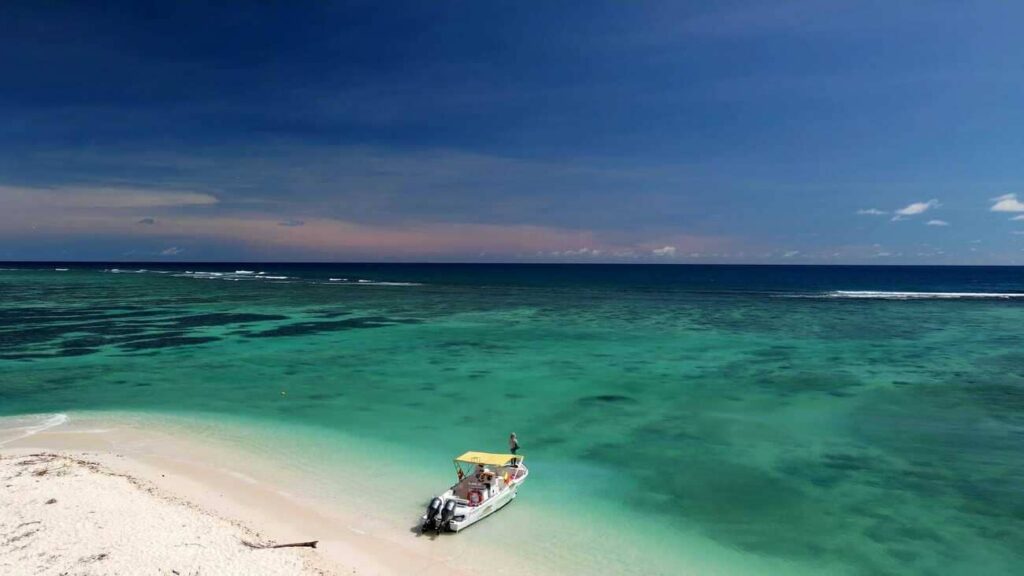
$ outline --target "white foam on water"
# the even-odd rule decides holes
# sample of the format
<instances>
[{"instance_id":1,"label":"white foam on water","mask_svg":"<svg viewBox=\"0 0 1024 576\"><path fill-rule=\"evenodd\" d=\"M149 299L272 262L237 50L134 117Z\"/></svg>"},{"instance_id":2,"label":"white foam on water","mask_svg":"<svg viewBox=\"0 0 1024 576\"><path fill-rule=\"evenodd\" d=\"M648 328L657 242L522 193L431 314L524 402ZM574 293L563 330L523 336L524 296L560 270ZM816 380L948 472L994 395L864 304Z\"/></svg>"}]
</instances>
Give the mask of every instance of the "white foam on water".
<instances>
[{"instance_id":1,"label":"white foam on water","mask_svg":"<svg viewBox=\"0 0 1024 576\"><path fill-rule=\"evenodd\" d=\"M55 414L42 414L27 416L12 417L0 419L0 432L4 437L0 442L0 446L32 436L48 429L63 425L69 420L67 414L59 413ZM13 437L6 438L6 432L14 433Z\"/></svg>"},{"instance_id":2,"label":"white foam on water","mask_svg":"<svg viewBox=\"0 0 1024 576\"><path fill-rule=\"evenodd\" d=\"M106 272L118 274L144 273L167 274L173 277L212 280L239 281L243 280L248 281L265 280L275 284L291 283L324 284L322 280L311 279L284 275L271 275L264 271L238 270L231 272L197 271L187 270L180 272L176 271L140 269L136 270L127 270L116 268L103 270ZM335 284L369 286L419 286L423 284L415 282L381 281L369 279L354 279L330 277L328 281Z\"/></svg>"},{"instance_id":3,"label":"white foam on water","mask_svg":"<svg viewBox=\"0 0 1024 576\"><path fill-rule=\"evenodd\" d=\"M829 292L824 296L829 298L872 299L893 299L898 300L921 299L1001 299L1024 298L1024 293L963 292L926 292L904 291L848 291L841 290Z\"/></svg>"},{"instance_id":4,"label":"white foam on water","mask_svg":"<svg viewBox=\"0 0 1024 576\"><path fill-rule=\"evenodd\" d=\"M339 281L350 285L373 286L418 286L422 285L421 283L411 282L385 281L377 281L365 279L357 279L354 284L345 279L337 279L331 278L330 281L334 282Z\"/></svg>"},{"instance_id":5,"label":"white foam on water","mask_svg":"<svg viewBox=\"0 0 1024 576\"><path fill-rule=\"evenodd\" d=\"M70 270L67 268L56 268L53 270L60 272L66 272Z\"/></svg>"}]
</instances>

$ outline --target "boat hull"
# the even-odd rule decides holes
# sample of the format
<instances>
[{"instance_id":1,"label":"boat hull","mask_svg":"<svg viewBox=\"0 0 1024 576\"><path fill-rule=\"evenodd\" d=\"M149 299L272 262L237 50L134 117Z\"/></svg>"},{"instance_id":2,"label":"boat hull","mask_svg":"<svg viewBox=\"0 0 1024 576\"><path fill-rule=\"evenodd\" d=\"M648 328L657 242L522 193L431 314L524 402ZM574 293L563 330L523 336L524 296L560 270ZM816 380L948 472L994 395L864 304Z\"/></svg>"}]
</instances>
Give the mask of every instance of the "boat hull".
<instances>
[{"instance_id":1,"label":"boat hull","mask_svg":"<svg viewBox=\"0 0 1024 576\"><path fill-rule=\"evenodd\" d=\"M463 506L457 506L454 519L449 524L446 528L452 532L458 532L480 521L501 509L515 499L518 491L518 487L514 487L499 494L489 499L483 503L475 507ZM458 519L462 516L462 520Z\"/></svg>"},{"instance_id":2,"label":"boat hull","mask_svg":"<svg viewBox=\"0 0 1024 576\"><path fill-rule=\"evenodd\" d=\"M517 497L518 490L529 474L529 470L521 464L521 460L510 465L501 467L489 473L492 483L483 483L480 476L459 475L459 482L432 500L426 514L421 517L421 526L423 531L439 531L459 532L491 515L505 506ZM485 500L479 501L481 495L485 495ZM497 490L492 489L497 485ZM480 501L475 505L471 504Z\"/></svg>"}]
</instances>

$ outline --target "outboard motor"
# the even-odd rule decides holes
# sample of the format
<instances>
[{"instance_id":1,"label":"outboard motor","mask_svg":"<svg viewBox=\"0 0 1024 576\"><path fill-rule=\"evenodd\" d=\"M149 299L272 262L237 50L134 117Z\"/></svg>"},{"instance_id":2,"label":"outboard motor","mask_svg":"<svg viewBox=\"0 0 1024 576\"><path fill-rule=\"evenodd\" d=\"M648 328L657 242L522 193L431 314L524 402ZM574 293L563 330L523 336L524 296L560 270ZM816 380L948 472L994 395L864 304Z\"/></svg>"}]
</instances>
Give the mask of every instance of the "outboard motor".
<instances>
[{"instance_id":1,"label":"outboard motor","mask_svg":"<svg viewBox=\"0 0 1024 576\"><path fill-rule=\"evenodd\" d=\"M456 506L455 500L451 499L446 501L441 512L441 520L437 528L438 532L443 528L450 528L449 523L454 517Z\"/></svg>"},{"instance_id":2,"label":"outboard motor","mask_svg":"<svg viewBox=\"0 0 1024 576\"><path fill-rule=\"evenodd\" d=\"M426 531L430 529L435 529L440 532L441 521L440 514L442 509L443 501L438 497L434 497L428 506L423 524L421 527L421 531Z\"/></svg>"}]
</instances>

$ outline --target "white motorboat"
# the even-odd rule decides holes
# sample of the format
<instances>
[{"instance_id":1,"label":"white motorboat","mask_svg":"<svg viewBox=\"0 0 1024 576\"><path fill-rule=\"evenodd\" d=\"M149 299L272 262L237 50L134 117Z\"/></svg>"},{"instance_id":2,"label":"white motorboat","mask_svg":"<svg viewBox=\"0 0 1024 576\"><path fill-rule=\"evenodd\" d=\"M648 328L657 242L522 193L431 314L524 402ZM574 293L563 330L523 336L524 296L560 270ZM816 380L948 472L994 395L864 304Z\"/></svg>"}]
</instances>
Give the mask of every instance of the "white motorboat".
<instances>
[{"instance_id":1,"label":"white motorboat","mask_svg":"<svg viewBox=\"0 0 1024 576\"><path fill-rule=\"evenodd\" d=\"M503 507L515 498L519 488L530 472L523 463L523 457L511 454L495 454L470 451L454 459L458 481L444 493L432 499L422 519L421 531L432 530L439 534L442 530L457 532L485 518Z\"/></svg>"}]
</instances>

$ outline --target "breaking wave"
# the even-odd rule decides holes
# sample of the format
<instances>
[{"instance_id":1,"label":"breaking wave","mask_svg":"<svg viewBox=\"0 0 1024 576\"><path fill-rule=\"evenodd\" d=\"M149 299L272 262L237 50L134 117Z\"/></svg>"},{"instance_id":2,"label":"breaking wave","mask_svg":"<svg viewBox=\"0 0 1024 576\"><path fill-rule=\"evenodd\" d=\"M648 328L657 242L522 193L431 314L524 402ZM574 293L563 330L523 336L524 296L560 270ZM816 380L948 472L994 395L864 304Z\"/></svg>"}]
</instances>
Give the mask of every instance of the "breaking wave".
<instances>
[{"instance_id":1,"label":"breaking wave","mask_svg":"<svg viewBox=\"0 0 1024 576\"><path fill-rule=\"evenodd\" d=\"M374 286L419 286L423 284L415 282L376 280L360 278L353 279L340 277L329 277L325 283L322 278L306 278L299 276L290 276L278 274L269 274L265 271L246 270L222 271L207 271L195 270L173 271L161 270L108 268L102 271L106 273L119 274L144 274L149 273L168 274L174 277L209 280L236 281L243 281L256 282L261 281L279 284L286 283L297 283L343 285Z\"/></svg>"},{"instance_id":2,"label":"breaking wave","mask_svg":"<svg viewBox=\"0 0 1024 576\"><path fill-rule=\"evenodd\" d=\"M840 299L874 299L897 300L940 299L1007 299L1024 298L1024 293L976 292L930 292L908 291L857 291L839 290L828 292L824 294L810 297L818 297Z\"/></svg>"},{"instance_id":3,"label":"breaking wave","mask_svg":"<svg viewBox=\"0 0 1024 576\"><path fill-rule=\"evenodd\" d=\"M68 421L68 415L61 413L55 414L43 414L11 417L0 419L0 447L14 441L29 437L45 430L62 425Z\"/></svg>"}]
</instances>

